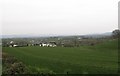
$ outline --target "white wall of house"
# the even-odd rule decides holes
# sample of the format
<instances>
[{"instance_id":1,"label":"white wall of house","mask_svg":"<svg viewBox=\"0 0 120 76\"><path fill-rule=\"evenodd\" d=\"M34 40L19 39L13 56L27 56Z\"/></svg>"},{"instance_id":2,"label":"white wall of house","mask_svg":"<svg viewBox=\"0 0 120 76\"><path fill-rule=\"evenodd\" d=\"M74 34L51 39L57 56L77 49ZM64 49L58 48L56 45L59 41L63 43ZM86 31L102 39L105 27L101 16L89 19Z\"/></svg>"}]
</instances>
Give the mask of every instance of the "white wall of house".
<instances>
[{"instance_id":1,"label":"white wall of house","mask_svg":"<svg viewBox=\"0 0 120 76\"><path fill-rule=\"evenodd\" d=\"M10 44L15 43L12 41L10 41Z\"/></svg>"},{"instance_id":2,"label":"white wall of house","mask_svg":"<svg viewBox=\"0 0 120 76\"><path fill-rule=\"evenodd\" d=\"M56 47L58 45L52 44L46 43L48 44L43 43L38 46L45 47Z\"/></svg>"},{"instance_id":3,"label":"white wall of house","mask_svg":"<svg viewBox=\"0 0 120 76\"><path fill-rule=\"evenodd\" d=\"M17 47L19 45L15 45L14 43L13 47Z\"/></svg>"},{"instance_id":4,"label":"white wall of house","mask_svg":"<svg viewBox=\"0 0 120 76\"><path fill-rule=\"evenodd\" d=\"M12 45L8 46L11 47L12 47Z\"/></svg>"},{"instance_id":5,"label":"white wall of house","mask_svg":"<svg viewBox=\"0 0 120 76\"><path fill-rule=\"evenodd\" d=\"M44 47L48 45L43 43L42 46Z\"/></svg>"},{"instance_id":6,"label":"white wall of house","mask_svg":"<svg viewBox=\"0 0 120 76\"><path fill-rule=\"evenodd\" d=\"M56 47L58 45L53 45L53 47Z\"/></svg>"}]
</instances>

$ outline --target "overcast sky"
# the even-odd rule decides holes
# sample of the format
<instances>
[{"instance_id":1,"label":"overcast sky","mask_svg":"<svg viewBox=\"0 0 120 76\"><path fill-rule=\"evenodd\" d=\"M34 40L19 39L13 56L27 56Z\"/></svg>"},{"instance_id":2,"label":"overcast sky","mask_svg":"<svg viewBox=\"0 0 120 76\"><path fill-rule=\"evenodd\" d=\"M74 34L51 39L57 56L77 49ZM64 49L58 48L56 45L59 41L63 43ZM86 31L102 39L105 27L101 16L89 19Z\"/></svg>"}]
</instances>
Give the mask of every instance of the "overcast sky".
<instances>
[{"instance_id":1,"label":"overcast sky","mask_svg":"<svg viewBox=\"0 0 120 76\"><path fill-rule=\"evenodd\" d=\"M117 28L118 28L118 1L120 1L120 0L2 0L0 6L3 8L0 8L2 12L1 13L2 19L1 17L2 27L2 34L5 35L13 35L18 34L16 35L25 34L43 34L48 35L48 34L67 35L79 35L86 34L99 33L110 32Z\"/></svg>"}]
</instances>

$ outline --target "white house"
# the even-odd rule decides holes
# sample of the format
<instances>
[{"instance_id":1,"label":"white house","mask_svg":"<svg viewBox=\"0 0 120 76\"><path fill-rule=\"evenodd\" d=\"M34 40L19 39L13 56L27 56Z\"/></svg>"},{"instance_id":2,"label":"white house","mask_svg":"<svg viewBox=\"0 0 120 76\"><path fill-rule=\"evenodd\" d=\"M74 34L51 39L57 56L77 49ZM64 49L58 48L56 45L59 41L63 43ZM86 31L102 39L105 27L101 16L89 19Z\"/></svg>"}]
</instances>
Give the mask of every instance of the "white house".
<instances>
[{"instance_id":1,"label":"white house","mask_svg":"<svg viewBox=\"0 0 120 76\"><path fill-rule=\"evenodd\" d=\"M19 45L14 44L13 47L17 47Z\"/></svg>"},{"instance_id":2,"label":"white house","mask_svg":"<svg viewBox=\"0 0 120 76\"><path fill-rule=\"evenodd\" d=\"M11 41L10 40L10 44L13 44L15 42Z\"/></svg>"},{"instance_id":3,"label":"white house","mask_svg":"<svg viewBox=\"0 0 120 76\"><path fill-rule=\"evenodd\" d=\"M45 47L57 47L55 46L57 45L48 43L44 44L46 43L42 43L38 46Z\"/></svg>"},{"instance_id":4,"label":"white house","mask_svg":"<svg viewBox=\"0 0 120 76\"><path fill-rule=\"evenodd\" d=\"M42 45L43 47L47 46L47 44L43 43Z\"/></svg>"},{"instance_id":5,"label":"white house","mask_svg":"<svg viewBox=\"0 0 120 76\"><path fill-rule=\"evenodd\" d=\"M56 47L58 45L54 45L51 47Z\"/></svg>"}]
</instances>

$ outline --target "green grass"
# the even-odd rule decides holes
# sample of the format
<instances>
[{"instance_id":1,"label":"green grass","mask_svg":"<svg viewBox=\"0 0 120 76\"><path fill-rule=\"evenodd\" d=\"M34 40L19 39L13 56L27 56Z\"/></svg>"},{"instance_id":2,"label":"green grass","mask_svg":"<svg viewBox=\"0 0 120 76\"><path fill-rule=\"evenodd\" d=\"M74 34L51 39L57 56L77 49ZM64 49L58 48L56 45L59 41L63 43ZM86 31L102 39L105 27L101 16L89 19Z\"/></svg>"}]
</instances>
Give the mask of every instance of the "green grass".
<instances>
[{"instance_id":1,"label":"green grass","mask_svg":"<svg viewBox=\"0 0 120 76\"><path fill-rule=\"evenodd\" d=\"M90 46L72 47L57 47L53 48L49 47L19 47L13 48L5 47L3 48L3 52L5 52L9 54L14 56L20 60L34 71L36 70L43 69L48 69L56 73L64 73L68 72L74 74L112 74L117 73L118 67L118 51L117 46L118 48L117 40L113 40L115 41L107 41L101 44L99 44L94 46Z\"/></svg>"}]
</instances>

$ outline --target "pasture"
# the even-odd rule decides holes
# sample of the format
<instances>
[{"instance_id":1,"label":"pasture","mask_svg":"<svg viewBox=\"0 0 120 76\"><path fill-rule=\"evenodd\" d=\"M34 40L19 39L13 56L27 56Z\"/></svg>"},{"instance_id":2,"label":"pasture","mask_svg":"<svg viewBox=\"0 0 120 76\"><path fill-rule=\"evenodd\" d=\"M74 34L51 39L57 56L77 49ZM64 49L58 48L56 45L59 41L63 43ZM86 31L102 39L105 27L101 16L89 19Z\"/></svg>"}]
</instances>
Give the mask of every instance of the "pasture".
<instances>
[{"instance_id":1,"label":"pasture","mask_svg":"<svg viewBox=\"0 0 120 76\"><path fill-rule=\"evenodd\" d=\"M12 47L14 48L7 47L3 47L3 52L7 53L15 57L21 61L28 67L32 70L31 71L35 73L40 71L44 71L48 70L49 72L53 72L59 74L63 74L67 73L72 74L113 74L117 73L118 69L118 45L117 40L113 40L109 41L105 41L104 43L98 44L94 46L89 46L71 47L41 47L37 46L33 47Z\"/></svg>"}]
</instances>

